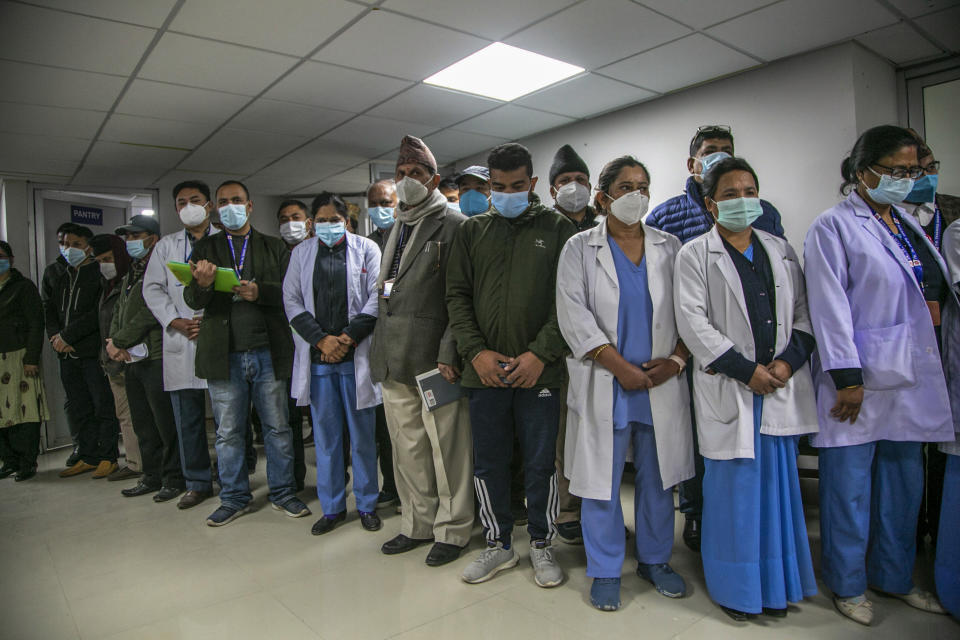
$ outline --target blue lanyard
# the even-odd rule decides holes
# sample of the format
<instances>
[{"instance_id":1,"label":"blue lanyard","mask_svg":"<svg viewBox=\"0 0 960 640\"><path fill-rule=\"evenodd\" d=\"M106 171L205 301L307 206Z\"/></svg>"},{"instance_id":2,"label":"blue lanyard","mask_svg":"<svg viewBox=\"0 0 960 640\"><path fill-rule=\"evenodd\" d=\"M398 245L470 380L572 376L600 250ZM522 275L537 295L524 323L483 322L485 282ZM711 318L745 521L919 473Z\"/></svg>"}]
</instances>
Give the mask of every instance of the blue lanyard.
<instances>
[{"instance_id":1,"label":"blue lanyard","mask_svg":"<svg viewBox=\"0 0 960 640\"><path fill-rule=\"evenodd\" d=\"M934 245L937 251L941 252L942 234L942 224L943 220L942 215L938 206L934 203L934 233L933 238L929 238Z\"/></svg>"},{"instance_id":2,"label":"blue lanyard","mask_svg":"<svg viewBox=\"0 0 960 640\"><path fill-rule=\"evenodd\" d=\"M227 242L230 250L233 263L233 267L238 279L242 279L242 273L245 261L245 257L247 252L250 234L249 232L244 237L239 263L237 261L236 255L233 243L233 236L227 234Z\"/></svg>"},{"instance_id":3,"label":"blue lanyard","mask_svg":"<svg viewBox=\"0 0 960 640\"><path fill-rule=\"evenodd\" d=\"M891 207L891 217L897 229L896 234L892 231L879 214L870 207L870 209L876 219L886 231L890 234L900 247L907 259L908 264L912 269L921 291L925 291L925 286L923 278L923 266L915 249L903 229L898 217Z\"/></svg>"},{"instance_id":4,"label":"blue lanyard","mask_svg":"<svg viewBox=\"0 0 960 640\"><path fill-rule=\"evenodd\" d=\"M184 230L186 242L184 256L185 254L184 262L188 263L192 258L196 240L191 241L192 235L187 229ZM208 225L203 237L209 236L212 225Z\"/></svg>"}]
</instances>

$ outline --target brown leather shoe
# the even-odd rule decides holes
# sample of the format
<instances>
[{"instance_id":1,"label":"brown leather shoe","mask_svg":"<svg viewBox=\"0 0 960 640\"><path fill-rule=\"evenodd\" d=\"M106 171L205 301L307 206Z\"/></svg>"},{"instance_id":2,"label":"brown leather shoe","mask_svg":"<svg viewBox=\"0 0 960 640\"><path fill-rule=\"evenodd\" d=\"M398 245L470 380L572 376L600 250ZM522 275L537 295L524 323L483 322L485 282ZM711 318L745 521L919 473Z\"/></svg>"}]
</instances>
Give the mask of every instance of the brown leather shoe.
<instances>
[{"instance_id":1,"label":"brown leather shoe","mask_svg":"<svg viewBox=\"0 0 960 640\"><path fill-rule=\"evenodd\" d=\"M92 471L99 467L89 464L88 464L81 460L72 466L59 473L59 476L63 478L75 476L87 472Z\"/></svg>"},{"instance_id":2,"label":"brown leather shoe","mask_svg":"<svg viewBox=\"0 0 960 640\"><path fill-rule=\"evenodd\" d=\"M100 462L91 477L94 479L101 479L106 477L118 470L118 466L116 462L113 462L104 460Z\"/></svg>"},{"instance_id":3,"label":"brown leather shoe","mask_svg":"<svg viewBox=\"0 0 960 640\"><path fill-rule=\"evenodd\" d=\"M190 490L182 495L177 505L179 509L188 509L201 503L208 498L212 496L212 493L199 491Z\"/></svg>"},{"instance_id":4,"label":"brown leather shoe","mask_svg":"<svg viewBox=\"0 0 960 640\"><path fill-rule=\"evenodd\" d=\"M142 476L141 472L132 470L128 465L120 468L109 476L106 480L111 481L121 481Z\"/></svg>"}]
</instances>

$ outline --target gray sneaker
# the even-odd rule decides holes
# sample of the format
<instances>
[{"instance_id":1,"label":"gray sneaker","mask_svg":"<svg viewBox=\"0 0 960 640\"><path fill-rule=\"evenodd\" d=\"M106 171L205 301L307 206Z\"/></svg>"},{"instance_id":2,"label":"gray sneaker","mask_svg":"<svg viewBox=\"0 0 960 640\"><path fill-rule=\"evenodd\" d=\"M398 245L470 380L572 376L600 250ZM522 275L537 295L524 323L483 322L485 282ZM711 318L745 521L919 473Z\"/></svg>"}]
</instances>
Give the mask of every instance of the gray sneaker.
<instances>
[{"instance_id":1,"label":"gray sneaker","mask_svg":"<svg viewBox=\"0 0 960 640\"><path fill-rule=\"evenodd\" d=\"M478 554L476 558L465 568L461 576L463 581L472 584L482 583L492 578L500 571L516 566L519 560L519 556L513 548L505 549L499 541L495 546L489 546Z\"/></svg>"},{"instance_id":2,"label":"gray sneaker","mask_svg":"<svg viewBox=\"0 0 960 640\"><path fill-rule=\"evenodd\" d=\"M535 572L535 582L540 586L546 588L554 587L560 585L563 581L564 577L564 573L555 559L553 549L547 541L543 540L531 541L530 556L531 564Z\"/></svg>"}]
</instances>

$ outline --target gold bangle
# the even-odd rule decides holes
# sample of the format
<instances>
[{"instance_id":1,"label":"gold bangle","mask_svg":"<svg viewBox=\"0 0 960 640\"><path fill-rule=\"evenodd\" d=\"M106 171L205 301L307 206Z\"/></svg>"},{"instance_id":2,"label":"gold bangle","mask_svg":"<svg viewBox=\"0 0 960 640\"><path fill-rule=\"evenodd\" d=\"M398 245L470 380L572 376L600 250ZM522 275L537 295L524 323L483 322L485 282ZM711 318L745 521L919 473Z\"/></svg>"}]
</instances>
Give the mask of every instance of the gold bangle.
<instances>
[{"instance_id":1,"label":"gold bangle","mask_svg":"<svg viewBox=\"0 0 960 640\"><path fill-rule=\"evenodd\" d=\"M844 386L841 390L857 389L863 387L863 385L861 384L856 384L858 385L853 385L845 387Z\"/></svg>"},{"instance_id":2,"label":"gold bangle","mask_svg":"<svg viewBox=\"0 0 960 640\"><path fill-rule=\"evenodd\" d=\"M593 356L592 356L595 361L597 361L599 357L603 350L610 346L609 343L601 346L595 351Z\"/></svg>"}]
</instances>

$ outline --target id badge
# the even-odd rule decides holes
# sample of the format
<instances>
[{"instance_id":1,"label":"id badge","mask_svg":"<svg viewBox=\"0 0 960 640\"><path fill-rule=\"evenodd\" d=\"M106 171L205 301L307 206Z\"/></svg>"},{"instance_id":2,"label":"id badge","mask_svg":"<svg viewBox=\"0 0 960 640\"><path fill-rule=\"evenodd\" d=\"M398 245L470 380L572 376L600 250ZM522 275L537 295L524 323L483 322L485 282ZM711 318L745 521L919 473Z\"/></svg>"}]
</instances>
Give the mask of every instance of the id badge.
<instances>
[{"instance_id":1,"label":"id badge","mask_svg":"<svg viewBox=\"0 0 960 640\"><path fill-rule=\"evenodd\" d=\"M390 298L390 297L395 280L393 279L384 281L382 297L386 299Z\"/></svg>"}]
</instances>

